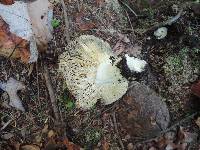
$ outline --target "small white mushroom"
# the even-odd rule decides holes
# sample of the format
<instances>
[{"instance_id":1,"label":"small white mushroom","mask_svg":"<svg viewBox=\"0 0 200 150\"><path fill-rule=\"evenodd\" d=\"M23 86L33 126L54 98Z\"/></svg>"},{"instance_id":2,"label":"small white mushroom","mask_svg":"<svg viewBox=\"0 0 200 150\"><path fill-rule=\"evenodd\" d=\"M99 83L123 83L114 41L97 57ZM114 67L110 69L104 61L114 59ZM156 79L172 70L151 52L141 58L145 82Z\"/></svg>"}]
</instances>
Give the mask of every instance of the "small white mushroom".
<instances>
[{"instance_id":1,"label":"small white mushroom","mask_svg":"<svg viewBox=\"0 0 200 150\"><path fill-rule=\"evenodd\" d=\"M162 28L158 28L155 32L154 30L154 36L158 39L162 39L166 37L167 35L167 31L169 30L165 27L160 27Z\"/></svg>"},{"instance_id":2,"label":"small white mushroom","mask_svg":"<svg viewBox=\"0 0 200 150\"><path fill-rule=\"evenodd\" d=\"M130 71L139 73L142 72L147 64L147 62L143 60L141 60L137 58L128 56L128 54L125 54L126 60L127 65L130 70Z\"/></svg>"},{"instance_id":3,"label":"small white mushroom","mask_svg":"<svg viewBox=\"0 0 200 150\"><path fill-rule=\"evenodd\" d=\"M19 81L18 81L13 78L9 78L9 80L8 81L4 83L0 82L0 88L6 92L8 93L10 100L9 105L16 108L17 109L22 110L20 111L25 111L25 110L19 97L17 94L17 91L21 90L25 88L25 85Z\"/></svg>"},{"instance_id":4,"label":"small white mushroom","mask_svg":"<svg viewBox=\"0 0 200 150\"><path fill-rule=\"evenodd\" d=\"M128 81L120 74L120 70L117 67L114 62L119 58L113 54L110 45L106 42L94 36L90 35L83 35L76 39L75 41L71 42L67 48L67 51L63 53L60 57L59 69L62 73L65 79L68 88L75 97L77 101L78 106L84 109L88 109L95 105L98 99L100 99L106 104L110 104L122 97L126 93L128 86Z\"/></svg>"}]
</instances>

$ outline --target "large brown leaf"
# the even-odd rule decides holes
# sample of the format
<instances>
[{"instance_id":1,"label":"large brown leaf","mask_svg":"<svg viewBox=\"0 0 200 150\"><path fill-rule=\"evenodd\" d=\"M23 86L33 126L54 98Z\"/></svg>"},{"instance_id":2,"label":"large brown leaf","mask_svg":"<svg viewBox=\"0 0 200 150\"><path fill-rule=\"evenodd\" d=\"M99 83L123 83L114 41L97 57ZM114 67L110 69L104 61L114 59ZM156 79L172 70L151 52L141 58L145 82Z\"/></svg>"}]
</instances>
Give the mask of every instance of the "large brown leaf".
<instances>
[{"instance_id":1,"label":"large brown leaf","mask_svg":"<svg viewBox=\"0 0 200 150\"><path fill-rule=\"evenodd\" d=\"M10 5L14 3L14 0L0 0L0 4L1 3L5 5Z\"/></svg>"},{"instance_id":2,"label":"large brown leaf","mask_svg":"<svg viewBox=\"0 0 200 150\"><path fill-rule=\"evenodd\" d=\"M9 57L19 59L23 62L28 63L30 56L29 46L29 42L28 41L21 38L10 32L8 24L0 17L0 55L7 57Z\"/></svg>"}]
</instances>

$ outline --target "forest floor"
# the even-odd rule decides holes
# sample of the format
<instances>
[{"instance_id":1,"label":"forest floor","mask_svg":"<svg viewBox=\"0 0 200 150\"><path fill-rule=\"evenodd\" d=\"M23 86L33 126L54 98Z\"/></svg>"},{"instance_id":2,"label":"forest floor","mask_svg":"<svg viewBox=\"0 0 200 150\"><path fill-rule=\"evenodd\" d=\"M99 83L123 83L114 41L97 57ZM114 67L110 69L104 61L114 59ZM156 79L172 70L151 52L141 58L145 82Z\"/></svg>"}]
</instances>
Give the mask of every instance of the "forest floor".
<instances>
[{"instance_id":1,"label":"forest floor","mask_svg":"<svg viewBox=\"0 0 200 150\"><path fill-rule=\"evenodd\" d=\"M9 98L7 94L2 92L0 96L0 150L23 149L23 146L29 145L34 149L73 149L78 149L79 146L86 149L101 149L105 150L110 149L114 150L121 149L152 149L165 149L168 145L168 149L200 149L200 115L199 111L200 107L200 99L191 93L191 85L200 79L200 9L200 3L195 4L180 0L174 1L169 0L165 1L156 0L154 1L119 1L119 5L115 1L111 2L106 2L103 0L67 0L65 1L69 24L68 34L66 31L65 20L63 16L63 5L55 0L54 5L54 18L60 21L59 25L54 29L53 38L46 53L41 54L38 62L33 65L25 65L15 60L9 60L0 56L0 80L7 80L10 76L21 81L26 85L26 89L19 92L20 97L26 110L25 114L8 106ZM82 34L91 34L101 38L108 42L112 47L114 52L120 55L127 54L138 57L146 61L149 65L143 73L135 75L135 80L140 83L148 86L159 95L166 104L170 115L170 121L168 127L153 136L147 137L133 137L123 130L124 127L120 125L120 119L124 119L119 114L121 109L127 106L120 100L110 105L106 106L98 104L90 110L84 111L79 109L74 106L75 100L64 85L64 80L62 76L58 71L58 56L64 52L67 45L66 34L70 35L71 41ZM44 76L44 65L45 63L48 67L59 110L61 116L61 120L64 124L60 125L55 118ZM161 40L155 38L154 31L163 26L168 29L167 36ZM176 20L169 22L171 17Z\"/></svg>"}]
</instances>

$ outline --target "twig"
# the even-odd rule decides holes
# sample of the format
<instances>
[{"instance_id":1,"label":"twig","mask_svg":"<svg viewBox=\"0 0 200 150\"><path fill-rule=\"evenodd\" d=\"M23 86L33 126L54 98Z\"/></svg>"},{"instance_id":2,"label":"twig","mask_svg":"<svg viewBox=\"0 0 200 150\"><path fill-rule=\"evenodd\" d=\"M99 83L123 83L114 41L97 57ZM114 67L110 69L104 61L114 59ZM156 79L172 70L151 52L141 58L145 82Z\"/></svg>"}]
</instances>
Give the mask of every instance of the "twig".
<instances>
[{"instance_id":1,"label":"twig","mask_svg":"<svg viewBox=\"0 0 200 150\"><path fill-rule=\"evenodd\" d=\"M163 22L156 24L148 29L143 33L145 33L151 30L153 30L160 27L168 25L172 25L174 23L180 18L183 13L183 10L187 7L188 7L193 4L195 3L193 2L185 2L187 3L183 3L180 7L180 10L177 15Z\"/></svg>"},{"instance_id":2,"label":"twig","mask_svg":"<svg viewBox=\"0 0 200 150\"><path fill-rule=\"evenodd\" d=\"M125 150L125 148L122 141L119 133L116 119L116 115L114 111L112 114L113 121L114 123L114 127L118 137L119 143L122 149L123 150Z\"/></svg>"},{"instance_id":3,"label":"twig","mask_svg":"<svg viewBox=\"0 0 200 150\"><path fill-rule=\"evenodd\" d=\"M46 64L44 64L44 74L43 72L46 83L46 87L48 88L49 95L51 102L51 103L54 113L56 120L57 121L59 121L59 114L57 106L56 99L54 92L54 89L53 89L49 73L49 71Z\"/></svg>"},{"instance_id":4,"label":"twig","mask_svg":"<svg viewBox=\"0 0 200 150\"><path fill-rule=\"evenodd\" d=\"M65 25L65 36L68 44L70 41L70 35L69 26L69 22L68 15L66 10L66 6L63 0L61 0L61 5L62 3L64 17Z\"/></svg>"},{"instance_id":5,"label":"twig","mask_svg":"<svg viewBox=\"0 0 200 150\"><path fill-rule=\"evenodd\" d=\"M156 29L157 28L168 25L171 25L177 21L181 16L183 12L183 7L178 13L177 15L163 22L157 24L151 27L145 31L145 32Z\"/></svg>"},{"instance_id":6,"label":"twig","mask_svg":"<svg viewBox=\"0 0 200 150\"><path fill-rule=\"evenodd\" d=\"M121 0L119 1L124 5L137 17L138 17L138 16L132 8L127 4Z\"/></svg>"},{"instance_id":7,"label":"twig","mask_svg":"<svg viewBox=\"0 0 200 150\"><path fill-rule=\"evenodd\" d=\"M6 123L4 125L0 130L1 131L5 129L13 120L14 119L11 119Z\"/></svg>"},{"instance_id":8,"label":"twig","mask_svg":"<svg viewBox=\"0 0 200 150\"><path fill-rule=\"evenodd\" d=\"M40 89L39 80L39 76L38 72L39 74L38 69L38 62L36 62L36 68L37 78L36 76L37 80L37 99L41 110L40 96Z\"/></svg>"}]
</instances>

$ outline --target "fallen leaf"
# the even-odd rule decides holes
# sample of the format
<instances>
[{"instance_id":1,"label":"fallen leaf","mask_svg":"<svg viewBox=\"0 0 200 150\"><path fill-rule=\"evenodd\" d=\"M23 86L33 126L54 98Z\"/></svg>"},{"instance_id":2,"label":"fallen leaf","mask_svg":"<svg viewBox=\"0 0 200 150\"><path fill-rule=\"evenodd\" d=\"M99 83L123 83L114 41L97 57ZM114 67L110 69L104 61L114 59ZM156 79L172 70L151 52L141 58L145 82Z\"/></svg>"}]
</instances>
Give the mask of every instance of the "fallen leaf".
<instances>
[{"instance_id":1,"label":"fallen leaf","mask_svg":"<svg viewBox=\"0 0 200 150\"><path fill-rule=\"evenodd\" d=\"M10 32L10 30L8 25L0 16L0 55L7 57L15 58L17 59L21 59L22 62L28 63L30 56L30 52L28 48L29 43L28 41L21 38Z\"/></svg>"},{"instance_id":2,"label":"fallen leaf","mask_svg":"<svg viewBox=\"0 0 200 150\"><path fill-rule=\"evenodd\" d=\"M6 5L10 5L14 3L14 0L0 0L0 3Z\"/></svg>"},{"instance_id":3,"label":"fallen leaf","mask_svg":"<svg viewBox=\"0 0 200 150\"><path fill-rule=\"evenodd\" d=\"M53 130L50 130L48 133L48 138L50 138L54 136L55 136L55 134Z\"/></svg>"},{"instance_id":4,"label":"fallen leaf","mask_svg":"<svg viewBox=\"0 0 200 150\"><path fill-rule=\"evenodd\" d=\"M77 145L76 145L68 140L68 138L66 138L63 140L63 144L66 146L67 150L83 150Z\"/></svg>"},{"instance_id":5,"label":"fallen leaf","mask_svg":"<svg viewBox=\"0 0 200 150\"><path fill-rule=\"evenodd\" d=\"M27 6L30 19L34 35L35 35L36 42L40 51L44 51L47 49L48 43L52 38L52 31L53 29L51 25L51 21L53 17L53 7L49 1L47 0L36 0L32 2L29 2L28 5L29 6Z\"/></svg>"},{"instance_id":6,"label":"fallen leaf","mask_svg":"<svg viewBox=\"0 0 200 150\"><path fill-rule=\"evenodd\" d=\"M40 51L44 51L47 49L48 43L52 38L52 31L53 29L51 25L51 21L53 17L53 11L52 4L47 0L36 0L32 1L16 1L11 5L6 5L0 4L0 15L5 22L9 25L9 32L24 40L26 40L26 47L28 47L30 51L30 54L28 55L25 50L20 47L21 49L21 54L25 57L21 57L24 59L28 56L29 56L30 56L28 62L33 62L37 61L38 55L38 50ZM12 52L13 48L8 49ZM20 42L13 44L14 46ZM7 51L8 48L4 50ZM3 40L4 38L5 36L3 36ZM10 36L6 36L8 37L10 38Z\"/></svg>"},{"instance_id":7,"label":"fallen leaf","mask_svg":"<svg viewBox=\"0 0 200 150\"><path fill-rule=\"evenodd\" d=\"M114 51L116 55L119 55L123 52L125 52L125 46L121 41L120 39L116 44L113 49L113 53Z\"/></svg>"},{"instance_id":8,"label":"fallen leaf","mask_svg":"<svg viewBox=\"0 0 200 150\"><path fill-rule=\"evenodd\" d=\"M95 23L90 21L90 22L83 21L83 19L85 15L85 13L83 9L78 13L76 15L76 23L78 26L80 30L85 31L92 29L96 27L96 24Z\"/></svg>"},{"instance_id":9,"label":"fallen leaf","mask_svg":"<svg viewBox=\"0 0 200 150\"><path fill-rule=\"evenodd\" d=\"M40 148L38 146L34 145L25 145L23 146L22 147L21 145L20 150L40 150Z\"/></svg>"},{"instance_id":10,"label":"fallen leaf","mask_svg":"<svg viewBox=\"0 0 200 150\"><path fill-rule=\"evenodd\" d=\"M10 101L9 105L16 108L17 109L22 110L20 111L25 111L25 110L19 97L17 94L18 90L21 90L25 88L25 85L19 81L18 81L13 78L9 78L9 80L8 81L3 83L1 81L0 84L0 89L1 89L7 92L9 96L10 100Z\"/></svg>"},{"instance_id":11,"label":"fallen leaf","mask_svg":"<svg viewBox=\"0 0 200 150\"><path fill-rule=\"evenodd\" d=\"M109 150L109 143L104 139L102 143L103 150Z\"/></svg>"},{"instance_id":12,"label":"fallen leaf","mask_svg":"<svg viewBox=\"0 0 200 150\"><path fill-rule=\"evenodd\" d=\"M198 124L199 129L200 127L200 118L199 116L195 122L197 126Z\"/></svg>"},{"instance_id":13,"label":"fallen leaf","mask_svg":"<svg viewBox=\"0 0 200 150\"><path fill-rule=\"evenodd\" d=\"M198 83L194 83L191 87L191 90L192 94L196 95L196 96L200 97L200 81L196 82Z\"/></svg>"}]
</instances>

